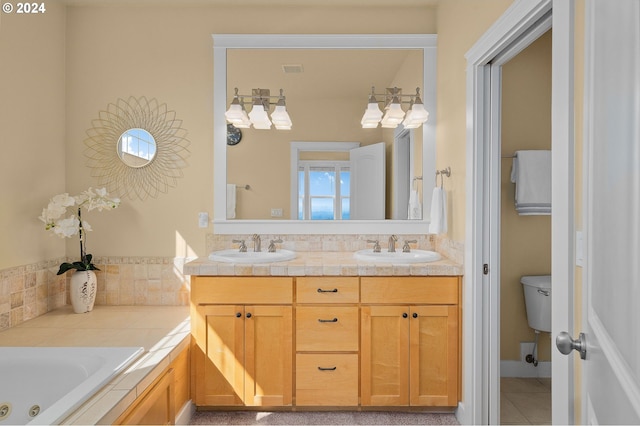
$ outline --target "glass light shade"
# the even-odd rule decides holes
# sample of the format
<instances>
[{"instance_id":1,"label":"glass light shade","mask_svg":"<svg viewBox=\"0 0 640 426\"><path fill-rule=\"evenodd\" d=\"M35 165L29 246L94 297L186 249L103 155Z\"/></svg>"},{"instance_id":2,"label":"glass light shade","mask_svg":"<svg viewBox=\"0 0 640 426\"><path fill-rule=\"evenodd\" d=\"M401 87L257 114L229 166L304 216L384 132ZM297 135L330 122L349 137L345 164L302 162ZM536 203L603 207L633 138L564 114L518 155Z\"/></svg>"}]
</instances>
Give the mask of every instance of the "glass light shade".
<instances>
[{"instance_id":1,"label":"glass light shade","mask_svg":"<svg viewBox=\"0 0 640 426\"><path fill-rule=\"evenodd\" d=\"M248 116L255 129L270 129L272 124L265 110L263 105L258 104L254 104L252 109Z\"/></svg>"},{"instance_id":2,"label":"glass light shade","mask_svg":"<svg viewBox=\"0 0 640 426\"><path fill-rule=\"evenodd\" d=\"M361 121L362 128L373 128L377 127L383 114L376 102L369 102Z\"/></svg>"},{"instance_id":3,"label":"glass light shade","mask_svg":"<svg viewBox=\"0 0 640 426\"><path fill-rule=\"evenodd\" d=\"M405 114L401 107L400 103L392 103L387 106L385 114L381 122L381 126L387 128L394 128L401 123L403 119Z\"/></svg>"},{"instance_id":4,"label":"glass light shade","mask_svg":"<svg viewBox=\"0 0 640 426\"><path fill-rule=\"evenodd\" d=\"M292 126L292 122L288 114L284 105L277 105L274 111L271 115L271 118L276 129L283 130L290 130Z\"/></svg>"},{"instance_id":5,"label":"glass light shade","mask_svg":"<svg viewBox=\"0 0 640 426\"><path fill-rule=\"evenodd\" d=\"M423 123L428 120L429 114L422 103L414 103L411 109L411 119L414 121L420 121L418 122Z\"/></svg>"},{"instance_id":6,"label":"glass light shade","mask_svg":"<svg viewBox=\"0 0 640 426\"><path fill-rule=\"evenodd\" d=\"M225 117L229 122L234 124L237 122L242 122L244 113L242 106L238 103L232 103L229 108L225 113Z\"/></svg>"}]
</instances>

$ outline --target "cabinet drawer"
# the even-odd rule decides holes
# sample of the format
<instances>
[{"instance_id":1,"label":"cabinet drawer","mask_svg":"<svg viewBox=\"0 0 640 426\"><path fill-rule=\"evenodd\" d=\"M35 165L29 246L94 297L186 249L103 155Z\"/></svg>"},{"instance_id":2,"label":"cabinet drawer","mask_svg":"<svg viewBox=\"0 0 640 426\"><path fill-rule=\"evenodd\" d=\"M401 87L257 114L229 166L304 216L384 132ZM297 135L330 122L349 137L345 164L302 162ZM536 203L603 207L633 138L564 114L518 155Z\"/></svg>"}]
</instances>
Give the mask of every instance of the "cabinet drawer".
<instances>
[{"instance_id":1,"label":"cabinet drawer","mask_svg":"<svg viewBox=\"0 0 640 426\"><path fill-rule=\"evenodd\" d=\"M358 277L301 277L297 279L297 303L358 303L359 299L359 281Z\"/></svg>"},{"instance_id":2,"label":"cabinet drawer","mask_svg":"<svg viewBox=\"0 0 640 426\"><path fill-rule=\"evenodd\" d=\"M192 276L191 287L191 301L196 304L290 304L293 300L293 279L289 277L226 277Z\"/></svg>"},{"instance_id":3,"label":"cabinet drawer","mask_svg":"<svg viewBox=\"0 0 640 426\"><path fill-rule=\"evenodd\" d=\"M371 304L396 304L400 303L413 304L458 304L458 287L459 277L453 276L435 276L429 277L361 277L361 302Z\"/></svg>"},{"instance_id":4,"label":"cabinet drawer","mask_svg":"<svg viewBox=\"0 0 640 426\"><path fill-rule=\"evenodd\" d=\"M298 354L296 358L296 406L358 406L358 354Z\"/></svg>"},{"instance_id":5,"label":"cabinet drawer","mask_svg":"<svg viewBox=\"0 0 640 426\"><path fill-rule=\"evenodd\" d=\"M359 329L359 316L357 307L340 307L336 306L318 307L305 306L296 308L296 351L358 351Z\"/></svg>"}]
</instances>

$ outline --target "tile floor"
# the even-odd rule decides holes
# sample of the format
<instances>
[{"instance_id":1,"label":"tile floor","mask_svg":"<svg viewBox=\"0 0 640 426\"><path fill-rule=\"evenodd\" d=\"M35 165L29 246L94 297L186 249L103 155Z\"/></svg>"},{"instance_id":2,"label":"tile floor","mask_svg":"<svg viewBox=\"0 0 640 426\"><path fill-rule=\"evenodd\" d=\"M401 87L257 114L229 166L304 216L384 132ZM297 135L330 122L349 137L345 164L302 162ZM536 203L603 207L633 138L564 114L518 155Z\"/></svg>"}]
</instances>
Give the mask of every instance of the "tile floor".
<instances>
[{"instance_id":1,"label":"tile floor","mask_svg":"<svg viewBox=\"0 0 640 426\"><path fill-rule=\"evenodd\" d=\"M508 425L551 424L551 378L501 378L501 389L500 414L501 424Z\"/></svg>"}]
</instances>

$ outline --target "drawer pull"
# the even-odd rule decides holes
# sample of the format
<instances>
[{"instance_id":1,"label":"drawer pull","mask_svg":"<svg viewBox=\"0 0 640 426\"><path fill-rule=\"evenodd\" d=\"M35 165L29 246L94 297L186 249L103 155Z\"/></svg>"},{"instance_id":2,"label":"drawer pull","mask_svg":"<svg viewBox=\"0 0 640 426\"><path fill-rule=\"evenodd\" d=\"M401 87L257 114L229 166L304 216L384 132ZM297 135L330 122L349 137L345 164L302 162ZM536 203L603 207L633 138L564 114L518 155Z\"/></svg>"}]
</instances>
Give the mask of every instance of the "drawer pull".
<instances>
[{"instance_id":1,"label":"drawer pull","mask_svg":"<svg viewBox=\"0 0 640 426\"><path fill-rule=\"evenodd\" d=\"M323 371L334 371L338 368L335 366L333 367L318 367L318 370Z\"/></svg>"},{"instance_id":2,"label":"drawer pull","mask_svg":"<svg viewBox=\"0 0 640 426\"><path fill-rule=\"evenodd\" d=\"M319 288L317 290L318 293L337 293L339 289L335 288L331 290L326 290Z\"/></svg>"},{"instance_id":3,"label":"drawer pull","mask_svg":"<svg viewBox=\"0 0 640 426\"><path fill-rule=\"evenodd\" d=\"M333 323L338 322L338 319L334 317L333 319L328 319L330 320L324 319L318 319L318 322L325 323Z\"/></svg>"}]
</instances>

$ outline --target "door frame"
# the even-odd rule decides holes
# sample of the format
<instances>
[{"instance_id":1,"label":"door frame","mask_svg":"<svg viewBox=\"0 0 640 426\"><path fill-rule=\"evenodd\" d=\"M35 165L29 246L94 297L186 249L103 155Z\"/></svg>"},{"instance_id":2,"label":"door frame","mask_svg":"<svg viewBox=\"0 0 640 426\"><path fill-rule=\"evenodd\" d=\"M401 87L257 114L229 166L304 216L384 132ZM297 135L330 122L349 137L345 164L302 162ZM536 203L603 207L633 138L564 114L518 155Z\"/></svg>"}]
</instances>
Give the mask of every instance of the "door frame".
<instances>
[{"instance_id":1,"label":"door frame","mask_svg":"<svg viewBox=\"0 0 640 426\"><path fill-rule=\"evenodd\" d=\"M467 126L466 150L465 281L463 293L463 380L464 386L462 399L457 412L458 420L464 424L495 424L499 423L500 301L499 297L500 221L500 158L499 117L495 117L496 103L490 100L496 95L495 85L498 80L491 81L491 63L519 44L523 47L532 32L551 11L553 32L552 51L552 203L553 207L552 220L552 329L554 334L561 330L573 330L574 218L573 55L574 0L516 0L467 53L467 92L466 96ZM558 351L552 350L552 423L572 424L574 417L573 402L574 386L572 357L562 357ZM488 273L484 275L484 265L488 265Z\"/></svg>"}]
</instances>

